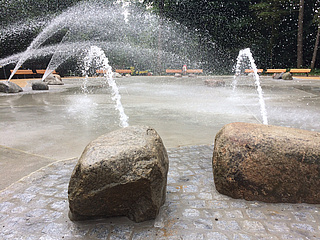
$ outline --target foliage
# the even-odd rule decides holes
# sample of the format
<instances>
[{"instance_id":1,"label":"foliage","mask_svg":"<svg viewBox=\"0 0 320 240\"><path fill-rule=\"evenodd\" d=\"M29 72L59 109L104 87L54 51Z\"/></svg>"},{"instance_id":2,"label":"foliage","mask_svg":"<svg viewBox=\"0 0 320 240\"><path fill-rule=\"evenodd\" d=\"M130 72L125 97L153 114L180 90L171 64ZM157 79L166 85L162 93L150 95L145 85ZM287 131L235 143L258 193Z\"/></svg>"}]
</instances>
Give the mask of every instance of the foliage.
<instances>
[{"instance_id":1,"label":"foliage","mask_svg":"<svg viewBox=\"0 0 320 240\"><path fill-rule=\"evenodd\" d=\"M189 32L188 41L192 41L194 49L198 49L196 53L201 56L202 67L215 72L219 70L223 72L225 70L231 71L232 67L240 49L250 47L259 68L290 68L296 66L297 48L296 50L299 0L208 0L126 0L156 14L161 14L166 21L179 24L183 27L187 28ZM48 21L65 9L84 0L0 0L0 13L1 31L10 31L10 27L17 26L22 22L26 25L28 21L38 21L38 25L8 34L6 38L0 37L0 58L19 52L24 50L36 35L41 31ZM304 29L304 66L308 67L311 61L318 27L319 5L318 0L305 0ZM150 32L142 33L135 39L128 39L133 43L141 44L146 47L156 46L155 35L151 35ZM124 55L120 53L115 53L115 61L120 65L126 62ZM44 44L50 44L61 40L63 32L55 35ZM320 57L317 56L316 67L320 67ZM175 51L180 54L183 49L177 47ZM105 0L107 4L113 0ZM83 38L89 38L84 33ZM145 40L141 43L141 39Z\"/></svg>"},{"instance_id":2,"label":"foliage","mask_svg":"<svg viewBox=\"0 0 320 240\"><path fill-rule=\"evenodd\" d=\"M199 29L203 36L204 41L209 40L214 43L225 53L227 57L235 58L238 51L243 48L250 47L254 53L255 58L259 66L262 68L294 67L296 63L296 53L298 10L299 0L278 0L238 1L230 0L226 1L212 0L177 0L173 1L165 1L164 6L165 12L165 16L186 25L191 29ZM305 0L304 39L304 43L305 67L310 63L311 57L316 35L316 25L312 21L316 11L315 5L318 0ZM154 9L158 8L159 0L145 0L144 4L152 5Z\"/></svg>"}]
</instances>

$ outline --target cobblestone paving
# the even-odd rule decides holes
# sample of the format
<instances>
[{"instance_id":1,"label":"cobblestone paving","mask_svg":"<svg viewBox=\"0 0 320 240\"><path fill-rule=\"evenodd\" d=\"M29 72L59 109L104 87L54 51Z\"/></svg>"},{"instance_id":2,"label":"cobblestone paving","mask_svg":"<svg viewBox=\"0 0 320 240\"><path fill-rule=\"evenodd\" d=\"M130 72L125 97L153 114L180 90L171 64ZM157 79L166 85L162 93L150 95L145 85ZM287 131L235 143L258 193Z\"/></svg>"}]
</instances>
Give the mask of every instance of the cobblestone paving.
<instances>
[{"instance_id":1,"label":"cobblestone paving","mask_svg":"<svg viewBox=\"0 0 320 240\"><path fill-rule=\"evenodd\" d=\"M76 159L57 162L45 167L17 182L0 193L0 239L135 239L265 239L320 239L320 205L300 204L270 204L232 199L218 193L214 187L211 162L212 146L196 146L173 149L169 149L170 166L168 178L167 200L156 220L137 224L130 221L126 218L111 218L102 220L73 223L68 219L67 187Z\"/></svg>"}]
</instances>

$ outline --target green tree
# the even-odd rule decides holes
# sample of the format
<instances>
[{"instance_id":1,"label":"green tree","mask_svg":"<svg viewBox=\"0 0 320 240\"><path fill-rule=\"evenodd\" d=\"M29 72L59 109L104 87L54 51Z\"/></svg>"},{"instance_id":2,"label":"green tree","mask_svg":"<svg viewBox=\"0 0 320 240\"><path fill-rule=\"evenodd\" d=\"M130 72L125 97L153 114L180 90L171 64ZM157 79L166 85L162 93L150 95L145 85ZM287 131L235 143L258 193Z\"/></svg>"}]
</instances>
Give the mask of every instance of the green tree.
<instances>
[{"instance_id":1,"label":"green tree","mask_svg":"<svg viewBox=\"0 0 320 240\"><path fill-rule=\"evenodd\" d=\"M304 0L300 0L299 7L298 27L297 42L297 67L300 68L303 66L303 28L304 10Z\"/></svg>"},{"instance_id":2,"label":"green tree","mask_svg":"<svg viewBox=\"0 0 320 240\"><path fill-rule=\"evenodd\" d=\"M256 16L256 25L259 28L261 36L267 40L266 45L268 55L268 59L267 65L272 68L274 65L275 52L276 46L279 41L281 28L281 23L284 18L288 18L290 15L291 7L290 5L292 1L288 0L265 0L255 4L251 6L251 10L253 10Z\"/></svg>"},{"instance_id":3,"label":"green tree","mask_svg":"<svg viewBox=\"0 0 320 240\"><path fill-rule=\"evenodd\" d=\"M320 1L317 1L316 4L315 9L314 22L316 23L317 27L317 31L315 44L312 57L311 65L311 69L314 69L315 67L316 59L319 45L320 37Z\"/></svg>"}]
</instances>

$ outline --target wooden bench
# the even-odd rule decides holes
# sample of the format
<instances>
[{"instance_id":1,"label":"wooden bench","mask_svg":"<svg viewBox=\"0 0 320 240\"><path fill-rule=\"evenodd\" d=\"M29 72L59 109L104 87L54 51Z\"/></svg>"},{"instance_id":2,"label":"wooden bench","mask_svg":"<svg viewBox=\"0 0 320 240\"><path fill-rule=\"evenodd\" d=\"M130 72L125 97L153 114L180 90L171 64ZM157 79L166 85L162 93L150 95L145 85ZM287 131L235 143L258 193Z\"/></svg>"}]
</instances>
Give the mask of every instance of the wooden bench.
<instances>
[{"instance_id":1,"label":"wooden bench","mask_svg":"<svg viewBox=\"0 0 320 240\"><path fill-rule=\"evenodd\" d=\"M130 74L133 72L129 69L116 69L115 72L122 74ZM98 74L104 74L108 73L108 70L97 69L96 72Z\"/></svg>"},{"instance_id":2,"label":"wooden bench","mask_svg":"<svg viewBox=\"0 0 320 240\"><path fill-rule=\"evenodd\" d=\"M15 75L24 75L24 79L26 76L27 75L32 75L34 78L35 73L31 70L17 70L15 73ZM12 74L12 72L15 70L10 70Z\"/></svg>"},{"instance_id":3,"label":"wooden bench","mask_svg":"<svg viewBox=\"0 0 320 240\"><path fill-rule=\"evenodd\" d=\"M281 73L286 72L286 69L267 69L266 73Z\"/></svg>"},{"instance_id":4,"label":"wooden bench","mask_svg":"<svg viewBox=\"0 0 320 240\"><path fill-rule=\"evenodd\" d=\"M245 69L245 73L252 73L255 71L252 69ZM257 69L257 73L262 73L263 71L263 69Z\"/></svg>"},{"instance_id":5,"label":"wooden bench","mask_svg":"<svg viewBox=\"0 0 320 240\"><path fill-rule=\"evenodd\" d=\"M167 73L171 74L174 73L178 73L182 74L182 69L166 69L166 73L169 74Z\"/></svg>"},{"instance_id":6,"label":"wooden bench","mask_svg":"<svg viewBox=\"0 0 320 240\"><path fill-rule=\"evenodd\" d=\"M290 69L290 73L305 73L306 75L307 76L309 75L307 74L311 72L311 69Z\"/></svg>"},{"instance_id":7,"label":"wooden bench","mask_svg":"<svg viewBox=\"0 0 320 240\"><path fill-rule=\"evenodd\" d=\"M182 74L183 72L183 70L181 69L166 69L166 72L167 74L178 73ZM194 73L192 74L199 73L203 73L203 69L188 69L187 68L186 73Z\"/></svg>"},{"instance_id":8,"label":"wooden bench","mask_svg":"<svg viewBox=\"0 0 320 240\"><path fill-rule=\"evenodd\" d=\"M40 69L36 70L36 73L38 74L45 75L43 74L47 71L44 69ZM52 73L53 74L58 74L54 69Z\"/></svg>"},{"instance_id":9,"label":"wooden bench","mask_svg":"<svg viewBox=\"0 0 320 240\"><path fill-rule=\"evenodd\" d=\"M187 69L187 73L193 73L191 74L198 73L203 73L203 69Z\"/></svg>"},{"instance_id":10,"label":"wooden bench","mask_svg":"<svg viewBox=\"0 0 320 240\"><path fill-rule=\"evenodd\" d=\"M132 70L128 69L116 69L115 72L122 74L131 74L132 72Z\"/></svg>"},{"instance_id":11,"label":"wooden bench","mask_svg":"<svg viewBox=\"0 0 320 240\"><path fill-rule=\"evenodd\" d=\"M96 72L98 74L104 74L108 72L108 70L97 69Z\"/></svg>"}]
</instances>

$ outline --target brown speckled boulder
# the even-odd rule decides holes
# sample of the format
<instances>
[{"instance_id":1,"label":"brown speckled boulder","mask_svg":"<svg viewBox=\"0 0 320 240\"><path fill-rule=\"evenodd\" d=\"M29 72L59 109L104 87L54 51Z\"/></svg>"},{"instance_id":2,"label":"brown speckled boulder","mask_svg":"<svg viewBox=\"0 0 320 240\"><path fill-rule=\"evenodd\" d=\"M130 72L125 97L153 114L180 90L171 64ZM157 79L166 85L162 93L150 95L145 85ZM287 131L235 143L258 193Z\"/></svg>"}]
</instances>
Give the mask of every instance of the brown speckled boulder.
<instances>
[{"instance_id":1,"label":"brown speckled boulder","mask_svg":"<svg viewBox=\"0 0 320 240\"><path fill-rule=\"evenodd\" d=\"M132 126L101 136L93 141L86 147L73 172L69 184L68 193L70 213L69 214L70 219L75 221L95 218L99 218L119 216L126 216L130 219L136 222L140 222L156 218L160 208L165 203L168 166L169 165L167 153L160 137L155 130L149 127L141 126Z\"/></svg>"},{"instance_id":2,"label":"brown speckled boulder","mask_svg":"<svg viewBox=\"0 0 320 240\"><path fill-rule=\"evenodd\" d=\"M232 123L223 127L216 136L215 141L213 157L213 171L216 188L220 193L236 198L240 198L248 200L257 200L267 202L316 203L320 203L320 133L297 129L257 124L241 123Z\"/></svg>"}]
</instances>

